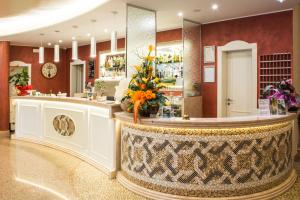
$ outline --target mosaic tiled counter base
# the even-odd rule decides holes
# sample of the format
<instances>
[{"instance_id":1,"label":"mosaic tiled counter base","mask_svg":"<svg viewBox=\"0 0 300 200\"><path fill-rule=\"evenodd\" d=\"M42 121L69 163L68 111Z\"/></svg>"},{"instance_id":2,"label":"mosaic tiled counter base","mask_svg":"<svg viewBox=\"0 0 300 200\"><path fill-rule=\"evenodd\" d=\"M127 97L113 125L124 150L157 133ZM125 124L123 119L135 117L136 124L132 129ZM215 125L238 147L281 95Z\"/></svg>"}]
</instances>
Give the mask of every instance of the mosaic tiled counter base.
<instances>
[{"instance_id":1,"label":"mosaic tiled counter base","mask_svg":"<svg viewBox=\"0 0 300 200\"><path fill-rule=\"evenodd\" d=\"M222 199L267 199L277 196L290 188L295 182L296 174L293 168L293 121L291 116L282 117L274 121L270 120L268 124L266 119L263 124L258 121L256 126L244 126L248 123L234 123L229 128L229 123L224 123L224 128L217 124L218 128L212 128L212 122L206 127L198 127L188 128L187 123L177 128L160 125L154 127L155 121L138 124L134 124L123 117L117 116L121 121L121 171L118 175L118 179L121 184L129 189L142 195L155 199L205 199L209 198Z\"/></svg>"}]
</instances>

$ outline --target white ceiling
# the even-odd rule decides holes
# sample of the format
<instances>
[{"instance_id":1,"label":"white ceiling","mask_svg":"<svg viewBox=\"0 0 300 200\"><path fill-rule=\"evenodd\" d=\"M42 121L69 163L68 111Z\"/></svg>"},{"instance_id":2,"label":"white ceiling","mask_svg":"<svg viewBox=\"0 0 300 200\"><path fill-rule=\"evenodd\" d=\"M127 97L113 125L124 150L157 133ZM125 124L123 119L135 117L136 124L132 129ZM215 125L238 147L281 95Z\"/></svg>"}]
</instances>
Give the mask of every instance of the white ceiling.
<instances>
[{"instance_id":1,"label":"white ceiling","mask_svg":"<svg viewBox=\"0 0 300 200\"><path fill-rule=\"evenodd\" d=\"M103 0L107 2L101 5L93 4L94 10L90 11L85 14L81 14L76 13L76 17L54 25L49 26L49 20L53 24L52 17L48 17L47 23L42 24L47 27L25 32L20 34L16 34L0 37L0 40L10 40L14 44L38 46L42 37L44 42L56 43L59 39L63 40L62 46L66 47L70 47L72 36L76 36L80 45L88 43L89 37L85 34L90 33L95 34L98 41L102 41L109 40L110 36L110 31L114 29L118 31L118 37L124 37L126 29L126 3L128 3L157 11L157 24L158 30L166 30L181 27L182 22L182 18L177 16L177 12L182 12L185 18L203 23L207 23L234 18L284 10L293 8L296 4L300 3L300 0L287 0L283 3L280 3L276 0ZM31 12L38 10L42 7L46 10L51 7L62 8L70 3L75 1L87 4L93 1L102 2L98 0L52 0L50 5L47 0L22 0L23 1L32 1L32 7L20 6L11 12L3 12L3 9L0 9L0 29L2 33L2 26L3 16L21 14L25 14L27 9ZM32 23L24 23L24 31L32 29ZM218 11L213 11L210 6L214 3L218 3L219 7ZM0 2L4 1L15 2L20 2L20 0L0 0ZM113 17L112 11L118 11L117 17ZM88 9L92 10L92 4L90 4ZM36 1L42 2L42 4L35 4ZM40 33L44 33L46 36L40 36ZM79 28L72 28L75 24ZM93 18L96 22L92 23ZM107 28L108 32L104 31ZM61 32L54 32L58 30ZM65 17L65 15L60 16Z\"/></svg>"}]
</instances>

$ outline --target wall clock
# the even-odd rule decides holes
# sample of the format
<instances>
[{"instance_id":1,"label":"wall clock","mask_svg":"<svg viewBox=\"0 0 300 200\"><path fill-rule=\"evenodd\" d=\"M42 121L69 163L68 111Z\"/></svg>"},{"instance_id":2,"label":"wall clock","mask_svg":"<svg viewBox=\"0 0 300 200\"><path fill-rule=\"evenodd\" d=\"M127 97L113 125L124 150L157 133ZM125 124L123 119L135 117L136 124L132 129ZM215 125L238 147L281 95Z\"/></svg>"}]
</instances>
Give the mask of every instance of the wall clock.
<instances>
[{"instance_id":1,"label":"wall clock","mask_svg":"<svg viewBox=\"0 0 300 200\"><path fill-rule=\"evenodd\" d=\"M45 63L42 67L42 73L44 77L50 79L56 76L57 72L57 68L55 64L53 63Z\"/></svg>"}]
</instances>

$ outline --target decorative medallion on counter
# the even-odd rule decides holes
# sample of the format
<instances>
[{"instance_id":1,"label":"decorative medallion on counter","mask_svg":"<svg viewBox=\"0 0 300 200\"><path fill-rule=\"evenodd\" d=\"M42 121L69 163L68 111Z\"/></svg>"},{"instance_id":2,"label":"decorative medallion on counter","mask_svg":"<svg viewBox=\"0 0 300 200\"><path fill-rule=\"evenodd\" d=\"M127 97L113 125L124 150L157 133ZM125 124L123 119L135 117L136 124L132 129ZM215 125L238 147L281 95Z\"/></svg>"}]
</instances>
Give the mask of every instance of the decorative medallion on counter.
<instances>
[{"instance_id":1,"label":"decorative medallion on counter","mask_svg":"<svg viewBox=\"0 0 300 200\"><path fill-rule=\"evenodd\" d=\"M213 130L210 135L179 135L173 132L163 133L149 131L146 127L143 131L140 125L137 129L125 123L122 130L121 143L121 162L122 174L129 180L143 187L160 192L183 196L220 197L252 194L269 189L283 182L290 174L292 170L292 123L287 123L283 124L275 124L276 130L271 126L266 129L248 128L248 134L242 135L238 134L234 135L230 132L235 130L226 129L221 130L229 134L215 135Z\"/></svg>"},{"instance_id":2,"label":"decorative medallion on counter","mask_svg":"<svg viewBox=\"0 0 300 200\"><path fill-rule=\"evenodd\" d=\"M73 120L69 117L65 115L57 115L53 120L53 126L57 133L58 133L63 136L70 136L74 134L75 130L75 125Z\"/></svg>"}]
</instances>

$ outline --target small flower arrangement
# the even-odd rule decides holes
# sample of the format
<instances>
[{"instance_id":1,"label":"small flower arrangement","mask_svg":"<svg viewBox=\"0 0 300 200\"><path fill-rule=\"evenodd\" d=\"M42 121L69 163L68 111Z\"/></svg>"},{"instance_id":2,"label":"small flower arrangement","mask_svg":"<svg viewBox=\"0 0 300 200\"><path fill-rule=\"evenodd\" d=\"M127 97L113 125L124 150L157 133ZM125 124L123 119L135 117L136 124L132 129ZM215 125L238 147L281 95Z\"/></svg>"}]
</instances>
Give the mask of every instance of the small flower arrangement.
<instances>
[{"instance_id":1,"label":"small flower arrangement","mask_svg":"<svg viewBox=\"0 0 300 200\"><path fill-rule=\"evenodd\" d=\"M160 105L165 105L167 98L163 94L163 93L159 91L163 86L159 78L155 76L153 70L153 65L155 60L155 56L151 56L154 47L150 44L149 49L147 56L141 58L143 61L141 65L135 66L136 73L132 77L127 90L125 96L123 97L121 102L128 101L127 112L134 112L134 122L137 123L138 114L145 117L149 117L151 113L152 114L156 114L158 112Z\"/></svg>"},{"instance_id":2,"label":"small flower arrangement","mask_svg":"<svg viewBox=\"0 0 300 200\"><path fill-rule=\"evenodd\" d=\"M285 103L289 111L297 111L300 104L300 99L298 95L296 94L294 86L292 84L292 80L290 79L283 79L280 83L277 88L276 88L272 85L267 86L264 90L263 95L264 97L269 99L272 105L273 101L284 100Z\"/></svg>"}]
</instances>

